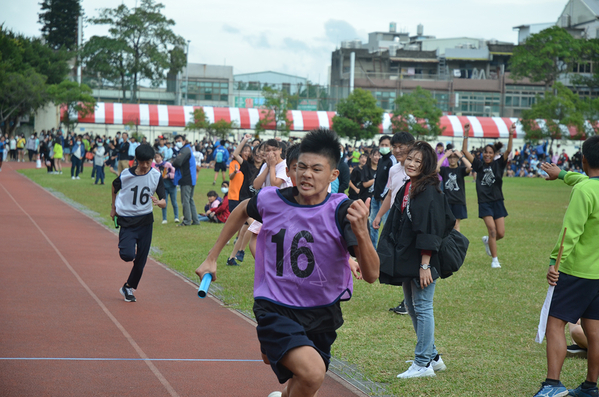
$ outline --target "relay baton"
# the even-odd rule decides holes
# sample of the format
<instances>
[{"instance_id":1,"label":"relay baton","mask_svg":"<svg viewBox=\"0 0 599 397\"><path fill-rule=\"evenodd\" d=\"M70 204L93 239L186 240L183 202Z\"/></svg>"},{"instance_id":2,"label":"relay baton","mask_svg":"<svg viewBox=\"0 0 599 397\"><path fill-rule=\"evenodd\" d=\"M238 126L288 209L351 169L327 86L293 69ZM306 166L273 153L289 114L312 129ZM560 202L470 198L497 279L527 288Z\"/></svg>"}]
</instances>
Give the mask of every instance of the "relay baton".
<instances>
[{"instance_id":1,"label":"relay baton","mask_svg":"<svg viewBox=\"0 0 599 397\"><path fill-rule=\"evenodd\" d=\"M114 219L114 225L117 230L119 227L118 222L118 218L115 214Z\"/></svg>"},{"instance_id":2,"label":"relay baton","mask_svg":"<svg viewBox=\"0 0 599 397\"><path fill-rule=\"evenodd\" d=\"M198 290L198 296L201 298L205 298L211 282L212 280L212 274L210 273L206 273L203 277Z\"/></svg>"}]
</instances>

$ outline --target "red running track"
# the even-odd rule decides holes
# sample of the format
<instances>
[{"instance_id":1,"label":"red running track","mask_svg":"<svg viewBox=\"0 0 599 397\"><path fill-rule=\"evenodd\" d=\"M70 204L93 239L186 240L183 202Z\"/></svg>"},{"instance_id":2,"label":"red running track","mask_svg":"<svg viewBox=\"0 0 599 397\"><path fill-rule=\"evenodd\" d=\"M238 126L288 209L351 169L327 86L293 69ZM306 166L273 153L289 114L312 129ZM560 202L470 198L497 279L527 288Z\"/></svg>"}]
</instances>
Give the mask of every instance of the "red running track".
<instances>
[{"instance_id":1,"label":"red running track","mask_svg":"<svg viewBox=\"0 0 599 397\"><path fill-rule=\"evenodd\" d=\"M270 392L282 389L268 365L262 364L254 323L210 298L199 300L196 286L153 260L148 260L135 304L124 302L118 291L127 277L132 264L122 262L118 254L116 234L60 200L15 171L19 168L32 167L31 163L4 163L0 175L0 358L0 396L221 396L266 397ZM330 375L325 380L319 396L348 396L363 395L347 382Z\"/></svg>"}]
</instances>

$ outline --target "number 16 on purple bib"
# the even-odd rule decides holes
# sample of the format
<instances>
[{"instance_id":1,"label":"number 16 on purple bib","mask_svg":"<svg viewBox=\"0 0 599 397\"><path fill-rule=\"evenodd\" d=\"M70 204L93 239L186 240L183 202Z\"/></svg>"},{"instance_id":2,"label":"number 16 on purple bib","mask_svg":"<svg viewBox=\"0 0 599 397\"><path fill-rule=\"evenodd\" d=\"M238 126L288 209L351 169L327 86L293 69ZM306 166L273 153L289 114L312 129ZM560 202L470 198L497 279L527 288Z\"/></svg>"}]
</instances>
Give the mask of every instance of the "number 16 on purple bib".
<instances>
[{"instance_id":1,"label":"number 16 on purple bib","mask_svg":"<svg viewBox=\"0 0 599 397\"><path fill-rule=\"evenodd\" d=\"M201 298L205 298L207 294L210 284L212 280L212 276L210 273L206 273L203 277L198 290L198 296Z\"/></svg>"}]
</instances>

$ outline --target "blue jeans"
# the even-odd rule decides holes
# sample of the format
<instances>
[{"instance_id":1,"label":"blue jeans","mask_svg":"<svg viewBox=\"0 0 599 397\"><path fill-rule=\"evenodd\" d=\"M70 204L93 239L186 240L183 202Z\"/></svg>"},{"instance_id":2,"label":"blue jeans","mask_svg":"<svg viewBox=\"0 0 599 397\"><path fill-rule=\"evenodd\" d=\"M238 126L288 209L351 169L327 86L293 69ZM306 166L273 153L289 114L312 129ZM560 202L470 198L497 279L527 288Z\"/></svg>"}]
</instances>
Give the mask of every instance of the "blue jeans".
<instances>
[{"instance_id":1,"label":"blue jeans","mask_svg":"<svg viewBox=\"0 0 599 397\"><path fill-rule=\"evenodd\" d=\"M170 195L171 203L173 208L175 220L179 218L179 210L177 200L177 188L174 184L171 179L164 179L163 181L165 189L165 201L168 206L169 197ZM167 220L167 205L162 210L162 214L163 220Z\"/></svg>"},{"instance_id":2,"label":"blue jeans","mask_svg":"<svg viewBox=\"0 0 599 397\"><path fill-rule=\"evenodd\" d=\"M414 329L417 337L417 343L415 349L415 363L422 367L426 367L435 358L438 353L434 343L434 323L433 300L436 282L436 280L424 289L417 286L413 281L403 282L403 288L407 310L412 320Z\"/></svg>"},{"instance_id":3,"label":"blue jeans","mask_svg":"<svg viewBox=\"0 0 599 397\"><path fill-rule=\"evenodd\" d=\"M97 184L99 180L102 184L104 184L105 177L104 172L104 166L102 165L103 166L94 165L93 168L95 172L95 184Z\"/></svg>"},{"instance_id":4,"label":"blue jeans","mask_svg":"<svg viewBox=\"0 0 599 397\"><path fill-rule=\"evenodd\" d=\"M376 249L378 242L379 235L379 231L382 230L384 224L387 218L389 211L382 216L379 229L373 229L372 224L383 202L378 200L371 198L369 221L370 235L373 245Z\"/></svg>"}]
</instances>

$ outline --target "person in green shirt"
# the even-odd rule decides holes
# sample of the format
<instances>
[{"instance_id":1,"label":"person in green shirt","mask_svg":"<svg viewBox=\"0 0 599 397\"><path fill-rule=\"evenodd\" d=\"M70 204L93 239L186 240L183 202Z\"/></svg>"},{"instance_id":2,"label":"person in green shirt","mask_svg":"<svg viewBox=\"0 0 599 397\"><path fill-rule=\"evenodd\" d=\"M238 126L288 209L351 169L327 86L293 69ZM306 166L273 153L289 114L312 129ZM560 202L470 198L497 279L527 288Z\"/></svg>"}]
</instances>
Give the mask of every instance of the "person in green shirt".
<instances>
[{"instance_id":1,"label":"person in green shirt","mask_svg":"<svg viewBox=\"0 0 599 397\"><path fill-rule=\"evenodd\" d=\"M549 285L555 286L548 316L546 332L547 342L547 377L536 396L598 396L597 380L599 376L599 250L597 244L599 233L599 136L592 136L583 143L583 166L586 176L573 172L560 171L558 166L543 164L542 168L548 175L547 180L563 179L566 184L573 186L568 207L564 216L561 232L556 245L551 253L547 278ZM567 349L565 334L566 322L575 323L579 318L588 340L588 368L586 380L576 389L568 390L559 380ZM565 234L559 272L555 268L564 229Z\"/></svg>"}]
</instances>

